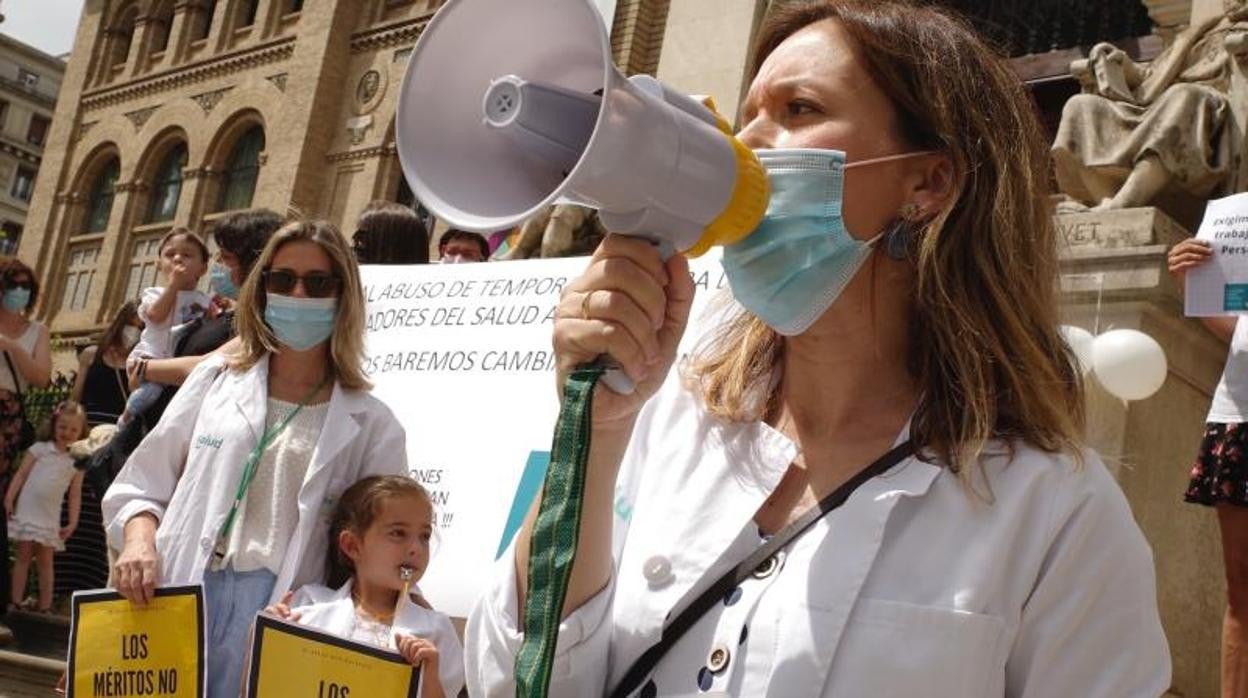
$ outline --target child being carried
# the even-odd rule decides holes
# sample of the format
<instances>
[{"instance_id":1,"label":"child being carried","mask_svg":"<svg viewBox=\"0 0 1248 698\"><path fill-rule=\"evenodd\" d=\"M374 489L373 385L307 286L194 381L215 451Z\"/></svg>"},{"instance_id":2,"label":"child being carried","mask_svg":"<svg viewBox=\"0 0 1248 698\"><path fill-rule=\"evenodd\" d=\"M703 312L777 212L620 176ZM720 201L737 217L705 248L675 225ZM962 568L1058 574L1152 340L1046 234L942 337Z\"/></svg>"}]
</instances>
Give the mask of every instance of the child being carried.
<instances>
[{"instance_id":1,"label":"child being carried","mask_svg":"<svg viewBox=\"0 0 1248 698\"><path fill-rule=\"evenodd\" d=\"M464 684L463 651L449 617L432 609L414 586L406 596L403 591L423 576L429 561L434 509L428 493L413 479L401 476L374 476L360 480L342 494L331 525L328 556L328 587L310 584L284 596L283 603L266 608L267 613L365 644L397 651L404 659L421 670L421 698L456 697Z\"/></svg>"},{"instance_id":2,"label":"child being carried","mask_svg":"<svg viewBox=\"0 0 1248 698\"><path fill-rule=\"evenodd\" d=\"M138 314L145 323L138 343L134 346L127 360L127 368L141 383L129 396L125 410L118 422L119 427L142 413L160 398L165 386L146 380L147 360L172 357L177 332L180 328L204 315L211 304L211 297L196 288L207 268L209 253L207 247L197 235L184 228L175 228L162 239L158 248L158 269L167 281L167 287L148 287L141 292Z\"/></svg>"}]
</instances>

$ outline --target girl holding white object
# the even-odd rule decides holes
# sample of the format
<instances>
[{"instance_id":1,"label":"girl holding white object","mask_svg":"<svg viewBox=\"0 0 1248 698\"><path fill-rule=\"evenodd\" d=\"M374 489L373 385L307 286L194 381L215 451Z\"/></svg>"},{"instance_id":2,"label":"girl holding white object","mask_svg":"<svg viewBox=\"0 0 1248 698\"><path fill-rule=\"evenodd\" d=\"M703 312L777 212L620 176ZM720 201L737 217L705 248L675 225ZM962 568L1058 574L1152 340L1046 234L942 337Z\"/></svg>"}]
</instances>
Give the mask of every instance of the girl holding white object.
<instances>
[{"instance_id":1,"label":"girl holding white object","mask_svg":"<svg viewBox=\"0 0 1248 698\"><path fill-rule=\"evenodd\" d=\"M421 698L455 697L464 685L462 648L448 616L432 609L413 586L427 570L433 526L432 500L422 486L407 476L366 477L343 493L330 530L328 585L306 585L266 610L278 616L362 643L396 651L421 670Z\"/></svg>"}]
</instances>

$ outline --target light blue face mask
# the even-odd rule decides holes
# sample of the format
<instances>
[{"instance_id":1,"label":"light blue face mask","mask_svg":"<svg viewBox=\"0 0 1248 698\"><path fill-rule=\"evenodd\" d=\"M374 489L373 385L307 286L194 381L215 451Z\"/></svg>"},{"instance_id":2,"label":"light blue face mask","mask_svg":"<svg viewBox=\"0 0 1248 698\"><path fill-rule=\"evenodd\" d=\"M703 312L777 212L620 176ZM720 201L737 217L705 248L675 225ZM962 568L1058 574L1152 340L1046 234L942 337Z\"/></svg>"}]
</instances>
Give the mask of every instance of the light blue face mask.
<instances>
[{"instance_id":1,"label":"light blue face mask","mask_svg":"<svg viewBox=\"0 0 1248 698\"><path fill-rule=\"evenodd\" d=\"M271 293L266 293L265 320L279 342L294 350L303 351L313 348L329 339L333 331L337 313L337 298L300 298Z\"/></svg>"},{"instance_id":2,"label":"light blue face mask","mask_svg":"<svg viewBox=\"0 0 1248 698\"><path fill-rule=\"evenodd\" d=\"M871 255L874 244L882 237L883 232L866 241L854 238L847 230L842 216L844 171L853 167L911 157L928 153L910 153L847 164L843 151L812 149L756 150L768 174L772 194L766 214L757 229L741 241L724 248L723 265L734 297L748 310L782 335L791 336L805 332L833 303Z\"/></svg>"},{"instance_id":3,"label":"light blue face mask","mask_svg":"<svg viewBox=\"0 0 1248 698\"><path fill-rule=\"evenodd\" d=\"M31 289L24 287L15 287L4 291L1 302L6 311L14 313L19 313L24 311L29 305L31 297Z\"/></svg>"},{"instance_id":4,"label":"light blue face mask","mask_svg":"<svg viewBox=\"0 0 1248 698\"><path fill-rule=\"evenodd\" d=\"M231 272L229 268L222 264L214 264L210 270L210 286L215 292L221 296L232 299L237 299L238 295L238 287L233 281Z\"/></svg>"}]
</instances>

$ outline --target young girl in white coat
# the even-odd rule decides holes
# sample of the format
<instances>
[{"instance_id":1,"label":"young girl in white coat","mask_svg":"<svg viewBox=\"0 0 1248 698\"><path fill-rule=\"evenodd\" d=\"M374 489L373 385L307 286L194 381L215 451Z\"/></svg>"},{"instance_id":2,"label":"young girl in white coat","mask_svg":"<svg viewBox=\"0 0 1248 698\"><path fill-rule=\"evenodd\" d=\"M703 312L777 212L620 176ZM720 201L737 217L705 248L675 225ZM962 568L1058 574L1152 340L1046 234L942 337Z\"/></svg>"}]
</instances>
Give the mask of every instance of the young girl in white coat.
<instances>
[{"instance_id":1,"label":"young girl in white coat","mask_svg":"<svg viewBox=\"0 0 1248 698\"><path fill-rule=\"evenodd\" d=\"M208 695L214 698L239 696L246 636L255 614L291 588L325 580L325 538L338 497L353 483L372 474L406 474L405 432L387 407L367 392L371 386L363 372L364 300L357 267L342 235L329 223L298 220L273 233L240 290L235 320L240 348L201 362L177 393L158 424L132 454L101 503L111 546L121 549L114 576L117 591L137 604L148 603L156 586L204 583L208 640Z\"/></svg>"},{"instance_id":2,"label":"young girl in white coat","mask_svg":"<svg viewBox=\"0 0 1248 698\"><path fill-rule=\"evenodd\" d=\"M274 615L359 642L397 651L421 672L421 698L455 697L464 685L463 650L448 616L430 608L416 588L407 586L420 580L428 566L433 525L432 500L422 486L407 476L382 476L363 479L348 489L341 498L330 530L328 586L308 585L286 595L281 602L265 609Z\"/></svg>"},{"instance_id":3,"label":"young girl in white coat","mask_svg":"<svg viewBox=\"0 0 1248 698\"><path fill-rule=\"evenodd\" d=\"M36 443L26 452L19 470L9 486L4 499L5 510L9 519L10 538L16 543L16 558L12 571L12 606L21 605L32 557L36 562L38 571L38 612L51 612L53 589L53 554L64 549L64 541L70 537L77 526L80 510L83 473L75 468L68 452L70 444L82 437L85 427L85 414L78 402L61 402L54 410L52 418L52 440ZM68 491L68 525L61 527L62 504Z\"/></svg>"}]
</instances>

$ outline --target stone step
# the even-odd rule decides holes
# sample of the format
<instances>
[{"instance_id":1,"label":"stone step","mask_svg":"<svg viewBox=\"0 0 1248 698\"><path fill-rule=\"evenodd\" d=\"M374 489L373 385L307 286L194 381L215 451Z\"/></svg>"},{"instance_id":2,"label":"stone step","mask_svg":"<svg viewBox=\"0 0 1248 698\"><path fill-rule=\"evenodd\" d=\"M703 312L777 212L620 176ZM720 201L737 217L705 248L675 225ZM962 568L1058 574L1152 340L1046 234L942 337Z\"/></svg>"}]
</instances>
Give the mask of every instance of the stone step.
<instances>
[{"instance_id":1,"label":"stone step","mask_svg":"<svg viewBox=\"0 0 1248 698\"><path fill-rule=\"evenodd\" d=\"M14 636L14 641L4 645L4 649L24 655L59 661L65 661L69 631L69 618L60 615L35 613L24 611L12 611L4 619L4 624L10 628Z\"/></svg>"},{"instance_id":2,"label":"stone step","mask_svg":"<svg viewBox=\"0 0 1248 698\"><path fill-rule=\"evenodd\" d=\"M7 698L48 698L65 669L65 662L7 650L0 650L0 696Z\"/></svg>"}]
</instances>

